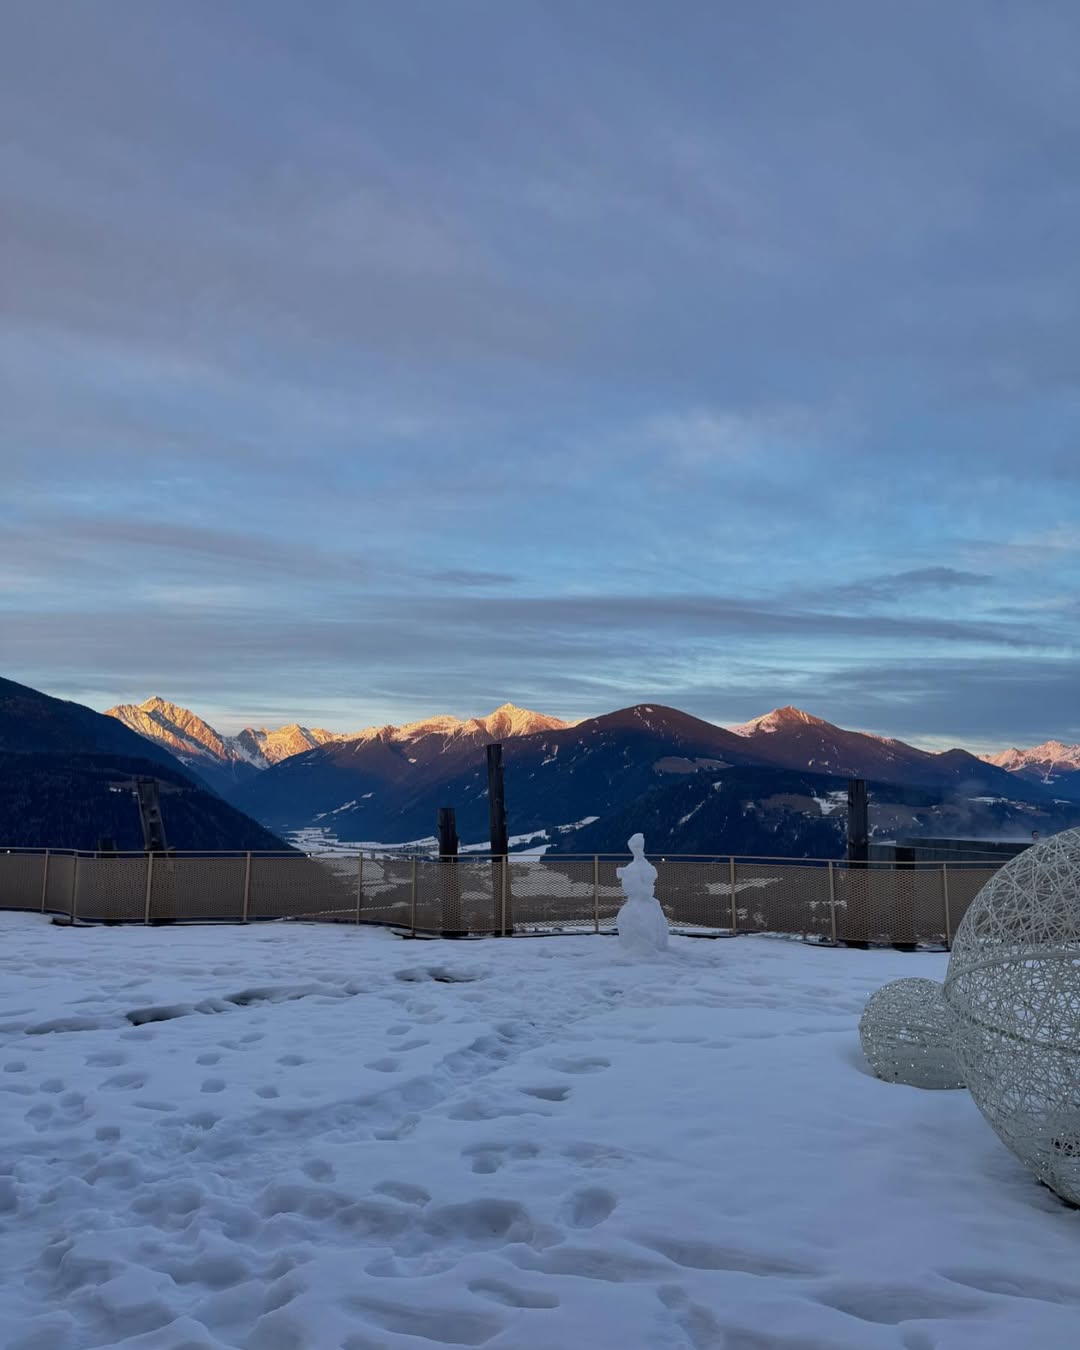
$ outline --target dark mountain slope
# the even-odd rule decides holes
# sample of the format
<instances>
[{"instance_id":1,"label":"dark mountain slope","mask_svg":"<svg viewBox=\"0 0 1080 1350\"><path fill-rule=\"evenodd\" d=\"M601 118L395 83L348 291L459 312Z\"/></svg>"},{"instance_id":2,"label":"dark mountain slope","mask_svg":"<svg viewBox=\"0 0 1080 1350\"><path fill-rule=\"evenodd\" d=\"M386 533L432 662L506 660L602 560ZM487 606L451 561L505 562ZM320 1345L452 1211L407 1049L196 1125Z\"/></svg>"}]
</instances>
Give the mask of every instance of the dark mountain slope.
<instances>
[{"instance_id":1,"label":"dark mountain slope","mask_svg":"<svg viewBox=\"0 0 1080 1350\"><path fill-rule=\"evenodd\" d=\"M162 811L169 847L182 851L280 850L287 847L279 838L183 774L147 758L102 755L20 754L0 752L0 846L94 849L102 837L112 838L120 851L140 851L144 846L137 804L129 791L114 791L109 784L139 776L152 776L181 790L162 794Z\"/></svg>"},{"instance_id":2,"label":"dark mountain slope","mask_svg":"<svg viewBox=\"0 0 1080 1350\"><path fill-rule=\"evenodd\" d=\"M645 834L647 851L653 854L722 855L840 858L846 848L846 780L839 777L771 768L734 767L720 773L701 773L685 780L656 787L591 824L555 837L548 854L626 853L626 840L638 830ZM868 783L872 840L922 834L949 837L1028 837L1035 828L1046 834L1080 824L1080 806L1001 799L973 800L937 789L898 783Z\"/></svg>"},{"instance_id":3,"label":"dark mountain slope","mask_svg":"<svg viewBox=\"0 0 1080 1350\"><path fill-rule=\"evenodd\" d=\"M58 699L12 681L0 678L0 751L87 754L124 755L154 762L182 772L184 767L169 751L151 743L116 720L77 703Z\"/></svg>"},{"instance_id":4,"label":"dark mountain slope","mask_svg":"<svg viewBox=\"0 0 1080 1350\"><path fill-rule=\"evenodd\" d=\"M111 837L123 849L142 849L143 841L137 808L130 793L110 790L110 783L148 775L182 790L161 796L169 846L179 850L281 849L283 841L218 797L168 752L110 717L7 680L0 680L0 846L94 849L101 838Z\"/></svg>"},{"instance_id":5,"label":"dark mountain slope","mask_svg":"<svg viewBox=\"0 0 1080 1350\"><path fill-rule=\"evenodd\" d=\"M1051 801L1053 794L1037 782L1019 783L1014 775L959 748L933 754L897 740L846 730L791 706L776 710L737 729L736 734L757 759L785 768L879 781L927 786L979 795L1001 795L1035 801Z\"/></svg>"}]
</instances>

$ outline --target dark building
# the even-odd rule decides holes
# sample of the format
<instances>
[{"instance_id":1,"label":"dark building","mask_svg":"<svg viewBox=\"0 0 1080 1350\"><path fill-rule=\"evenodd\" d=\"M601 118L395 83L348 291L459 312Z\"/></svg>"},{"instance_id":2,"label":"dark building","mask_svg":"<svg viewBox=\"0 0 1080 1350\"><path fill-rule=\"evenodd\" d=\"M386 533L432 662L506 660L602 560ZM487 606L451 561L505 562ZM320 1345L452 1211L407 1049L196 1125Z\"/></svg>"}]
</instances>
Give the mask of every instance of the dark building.
<instances>
[{"instance_id":1,"label":"dark building","mask_svg":"<svg viewBox=\"0 0 1080 1350\"><path fill-rule=\"evenodd\" d=\"M1038 839L957 839L926 837L906 837L883 843L872 843L869 852L871 861L888 862L946 863L1005 863L1032 845Z\"/></svg>"}]
</instances>

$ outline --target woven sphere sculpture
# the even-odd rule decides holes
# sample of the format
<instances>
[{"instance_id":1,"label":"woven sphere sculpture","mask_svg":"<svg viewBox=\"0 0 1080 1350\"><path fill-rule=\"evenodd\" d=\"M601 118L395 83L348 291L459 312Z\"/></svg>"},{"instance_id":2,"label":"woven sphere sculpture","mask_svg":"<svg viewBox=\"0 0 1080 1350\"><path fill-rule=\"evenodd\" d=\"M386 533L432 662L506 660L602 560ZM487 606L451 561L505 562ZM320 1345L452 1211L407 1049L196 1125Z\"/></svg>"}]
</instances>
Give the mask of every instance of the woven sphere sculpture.
<instances>
[{"instance_id":1,"label":"woven sphere sculpture","mask_svg":"<svg viewBox=\"0 0 1080 1350\"><path fill-rule=\"evenodd\" d=\"M979 1109L1005 1144L1050 1187L1067 1201L1080 1204L1080 829L1056 834L1015 857L983 887L966 913L956 935L945 983L945 996L957 1022L956 1048L961 1071Z\"/></svg>"},{"instance_id":2,"label":"woven sphere sculpture","mask_svg":"<svg viewBox=\"0 0 1080 1350\"><path fill-rule=\"evenodd\" d=\"M859 1026L862 1049L876 1076L884 1080L929 1089L946 1089L964 1086L954 1050L954 1017L944 999L943 986L936 981L922 978L904 978L887 983L875 992L867 1002Z\"/></svg>"}]
</instances>

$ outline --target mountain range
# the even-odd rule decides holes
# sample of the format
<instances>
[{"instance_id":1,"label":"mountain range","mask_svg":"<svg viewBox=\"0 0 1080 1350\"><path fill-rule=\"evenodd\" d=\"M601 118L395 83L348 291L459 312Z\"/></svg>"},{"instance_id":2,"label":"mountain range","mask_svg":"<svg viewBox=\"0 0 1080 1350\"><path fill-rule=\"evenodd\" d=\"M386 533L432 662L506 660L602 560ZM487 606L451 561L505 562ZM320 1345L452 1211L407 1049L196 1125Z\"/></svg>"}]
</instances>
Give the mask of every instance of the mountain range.
<instances>
[{"instance_id":1,"label":"mountain range","mask_svg":"<svg viewBox=\"0 0 1080 1350\"><path fill-rule=\"evenodd\" d=\"M295 723L275 729L247 727L235 736L223 736L196 714L156 695L139 705L123 704L107 709L105 715L114 719L152 743L167 749L183 764L195 770L203 780L225 796L255 773L285 759L343 736L318 728L310 729Z\"/></svg>"},{"instance_id":2,"label":"mountain range","mask_svg":"<svg viewBox=\"0 0 1080 1350\"><path fill-rule=\"evenodd\" d=\"M141 704L121 704L106 710L106 714L155 744L164 747L227 798L243 784L248 784L254 774L310 750L335 742L366 743L374 741L404 744L434 735L453 741L497 740L568 725L560 720L505 704L487 717L462 720L452 716L439 716L401 726L372 726L353 733L338 733L293 723L274 729L248 726L232 737L220 733L193 712L155 695Z\"/></svg>"},{"instance_id":3,"label":"mountain range","mask_svg":"<svg viewBox=\"0 0 1080 1350\"><path fill-rule=\"evenodd\" d=\"M1052 787L1062 795L1080 799L1080 745L1067 745L1055 740L1050 740L1026 750L1010 748L996 755L986 757L987 761L1020 777Z\"/></svg>"},{"instance_id":4,"label":"mountain range","mask_svg":"<svg viewBox=\"0 0 1080 1350\"><path fill-rule=\"evenodd\" d=\"M183 750L206 776L213 765L227 775L214 780L234 804L275 830L367 843L401 843L431 837L439 806L455 805L461 839L479 844L488 834L484 745L503 741L511 835L548 839L554 851L607 849L632 815L651 821L654 836L672 851L755 851L771 840L771 851L809 851L842 845L843 815L836 802L850 776L871 782L876 832L1017 835L1063 827L1080 816L1080 773L1070 780L1060 753L1052 782L1021 756L981 758L959 748L934 754L892 738L843 729L800 709L785 706L734 728L720 727L663 705L644 704L573 724L507 704L484 718L438 716L400 726L378 726L347 735L294 727L224 737L188 711L154 698L141 706L110 710L128 725L144 726L157 740L183 733ZM244 738L259 735L283 749L297 731L301 752L257 759ZM227 776L242 750L246 773Z\"/></svg>"},{"instance_id":5,"label":"mountain range","mask_svg":"<svg viewBox=\"0 0 1080 1350\"><path fill-rule=\"evenodd\" d=\"M510 834L558 852L622 851L627 833L645 827L650 847L675 852L838 856L843 850L846 779L860 776L870 784L872 832L880 838L899 833L984 837L1026 837L1080 823L1080 749L1057 743L980 758L958 748L935 754L893 739L844 729L793 707L780 708L737 727L724 728L660 704L641 704L574 724L507 704L484 717L438 716L400 726L375 726L348 735L296 724L274 729L251 726L229 737L189 710L157 697L100 713L0 680L0 836L18 844L94 847L100 834L119 834L137 848L137 813L109 787L114 780L149 772L182 789L167 801L170 841L178 848L278 848L281 834L304 835L304 846L338 842L400 844L432 837L439 806L454 805L463 843L481 845L488 832L485 745L502 742Z\"/></svg>"}]
</instances>

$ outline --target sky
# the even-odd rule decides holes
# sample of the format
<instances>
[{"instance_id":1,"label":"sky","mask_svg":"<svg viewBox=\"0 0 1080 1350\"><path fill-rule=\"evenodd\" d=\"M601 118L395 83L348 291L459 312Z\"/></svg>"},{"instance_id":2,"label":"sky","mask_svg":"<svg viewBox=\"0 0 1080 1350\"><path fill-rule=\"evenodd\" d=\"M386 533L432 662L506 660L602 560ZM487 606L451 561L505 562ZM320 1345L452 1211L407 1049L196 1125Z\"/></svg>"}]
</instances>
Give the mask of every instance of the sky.
<instances>
[{"instance_id":1,"label":"sky","mask_svg":"<svg viewBox=\"0 0 1080 1350\"><path fill-rule=\"evenodd\" d=\"M1075 3L839 0L546 0L232 0L6 0L0 19L0 674L98 708L159 694L193 708L222 730L297 720L341 730L438 713L480 714L507 700L572 719L652 701L732 724L790 702L847 727L983 750L1080 736L1080 15Z\"/></svg>"}]
</instances>

